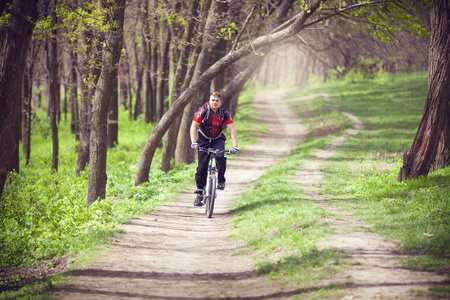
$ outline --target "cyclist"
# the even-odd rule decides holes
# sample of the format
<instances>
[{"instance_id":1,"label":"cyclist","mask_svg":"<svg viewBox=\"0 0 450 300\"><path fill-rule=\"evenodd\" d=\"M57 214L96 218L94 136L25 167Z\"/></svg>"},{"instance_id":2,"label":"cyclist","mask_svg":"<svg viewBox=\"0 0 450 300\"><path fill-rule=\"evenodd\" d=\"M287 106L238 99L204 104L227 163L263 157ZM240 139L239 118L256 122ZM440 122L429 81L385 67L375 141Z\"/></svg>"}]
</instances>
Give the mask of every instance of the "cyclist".
<instances>
[{"instance_id":1,"label":"cyclist","mask_svg":"<svg viewBox=\"0 0 450 300\"><path fill-rule=\"evenodd\" d=\"M224 124L226 124L231 136L233 147L230 151L231 154L236 154L239 150L236 132L230 112L221 105L222 95L218 92L212 92L210 96L209 101L202 105L196 112L190 128L191 148L198 152L198 165L195 177L197 189L195 192L197 194L194 202L194 206L202 206L203 194L203 190L206 184L209 159L209 155L204 152L198 151L199 147L225 150L225 142L226 138L222 131ZM216 160L219 166L218 179L218 189L223 190L225 186L226 157L222 156Z\"/></svg>"}]
</instances>

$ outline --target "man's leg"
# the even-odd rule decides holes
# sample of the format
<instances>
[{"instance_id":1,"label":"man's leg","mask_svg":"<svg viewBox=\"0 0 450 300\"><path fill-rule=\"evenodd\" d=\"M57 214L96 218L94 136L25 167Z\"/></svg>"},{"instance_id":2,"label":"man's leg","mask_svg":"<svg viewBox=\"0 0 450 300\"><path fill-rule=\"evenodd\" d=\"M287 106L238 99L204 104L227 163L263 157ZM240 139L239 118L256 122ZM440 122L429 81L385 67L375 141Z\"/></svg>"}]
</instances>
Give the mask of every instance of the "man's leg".
<instances>
[{"instance_id":1,"label":"man's leg","mask_svg":"<svg viewBox=\"0 0 450 300\"><path fill-rule=\"evenodd\" d=\"M197 171L195 175L195 178L197 189L195 192L197 195L194 202L194 206L202 206L203 194L203 190L206 184L208 164L209 162L209 157L207 153L198 151L198 162ZM200 147L206 148L210 147L210 143L199 138L197 141Z\"/></svg>"},{"instance_id":2,"label":"man's leg","mask_svg":"<svg viewBox=\"0 0 450 300\"><path fill-rule=\"evenodd\" d=\"M225 180L226 164L226 158L227 157L223 156L217 159L218 167L219 167L218 178L218 189L222 190L225 188L225 184L226 178ZM225 138L223 139L221 138L215 141L214 148L221 150L225 150Z\"/></svg>"}]
</instances>

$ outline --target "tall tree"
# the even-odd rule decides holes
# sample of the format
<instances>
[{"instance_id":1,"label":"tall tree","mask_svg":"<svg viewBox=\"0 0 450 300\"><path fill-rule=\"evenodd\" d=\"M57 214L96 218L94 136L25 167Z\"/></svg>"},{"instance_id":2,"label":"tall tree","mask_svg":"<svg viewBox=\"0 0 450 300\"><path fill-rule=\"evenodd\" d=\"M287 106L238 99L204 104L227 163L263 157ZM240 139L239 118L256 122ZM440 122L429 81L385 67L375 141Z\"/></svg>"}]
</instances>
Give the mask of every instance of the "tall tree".
<instances>
[{"instance_id":1,"label":"tall tree","mask_svg":"<svg viewBox=\"0 0 450 300\"><path fill-rule=\"evenodd\" d=\"M36 22L38 18L38 0L17 0L13 2L9 23L6 32L6 41L0 50L0 108L0 145L0 197L1 197L6 179L12 156L17 146L14 142L14 138L18 105L21 90L22 78L24 71L28 48Z\"/></svg>"},{"instance_id":2,"label":"tall tree","mask_svg":"<svg viewBox=\"0 0 450 300\"><path fill-rule=\"evenodd\" d=\"M58 61L57 44L57 24L58 24L56 12L56 0L52 0L48 8L51 12L51 35L46 45L47 55L47 78L50 120L50 124L52 135L52 164L51 168L53 172L58 172L58 167L59 143L58 135L57 116L59 104L58 82L58 66L57 59Z\"/></svg>"},{"instance_id":3,"label":"tall tree","mask_svg":"<svg viewBox=\"0 0 450 300\"><path fill-rule=\"evenodd\" d=\"M110 27L106 37L103 49L102 62L102 66L94 97L92 112L92 127L90 140L89 167L88 185L86 203L88 207L99 198L105 199L107 178L106 171L107 145L107 122L110 99L116 83L122 44L123 40L123 34L124 16L126 0L111 0L102 2L103 7L106 12L106 22Z\"/></svg>"},{"instance_id":4,"label":"tall tree","mask_svg":"<svg viewBox=\"0 0 450 300\"><path fill-rule=\"evenodd\" d=\"M428 93L425 105L423 116L418 128L416 135L410 150L404 153L404 158L403 165L398 176L398 180L417 178L422 175L426 175L430 172L438 169L447 167L450 162L450 108L449 104L450 96L450 12L447 0L431 0L430 5L431 35L429 54Z\"/></svg>"}]
</instances>

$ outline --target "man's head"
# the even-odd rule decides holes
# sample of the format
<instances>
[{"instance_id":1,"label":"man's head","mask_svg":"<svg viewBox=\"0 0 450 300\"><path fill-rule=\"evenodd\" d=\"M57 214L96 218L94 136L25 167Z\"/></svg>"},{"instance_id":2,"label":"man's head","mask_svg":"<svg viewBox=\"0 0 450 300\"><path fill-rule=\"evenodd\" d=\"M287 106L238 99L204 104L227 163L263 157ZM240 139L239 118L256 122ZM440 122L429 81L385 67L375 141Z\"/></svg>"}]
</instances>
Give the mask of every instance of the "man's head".
<instances>
[{"instance_id":1,"label":"man's head","mask_svg":"<svg viewBox=\"0 0 450 300\"><path fill-rule=\"evenodd\" d=\"M212 110L215 112L216 112L219 107L220 107L222 98L221 94L218 92L212 92L210 96L209 102Z\"/></svg>"}]
</instances>

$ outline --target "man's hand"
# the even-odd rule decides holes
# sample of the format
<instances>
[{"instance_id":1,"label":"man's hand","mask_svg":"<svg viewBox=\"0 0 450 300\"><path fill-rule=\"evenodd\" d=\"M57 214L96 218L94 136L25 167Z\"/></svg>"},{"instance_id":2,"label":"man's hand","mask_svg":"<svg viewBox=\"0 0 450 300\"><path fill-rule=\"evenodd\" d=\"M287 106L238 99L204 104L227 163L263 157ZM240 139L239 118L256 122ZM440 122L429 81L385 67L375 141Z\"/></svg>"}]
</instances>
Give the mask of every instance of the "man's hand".
<instances>
[{"instance_id":1,"label":"man's hand","mask_svg":"<svg viewBox=\"0 0 450 300\"><path fill-rule=\"evenodd\" d=\"M233 148L229 150L229 153L232 154L236 154L240 151L239 150L238 146L233 146Z\"/></svg>"},{"instance_id":2,"label":"man's hand","mask_svg":"<svg viewBox=\"0 0 450 300\"><path fill-rule=\"evenodd\" d=\"M197 151L198 151L199 147L198 143L196 142L195 142L191 144L191 148Z\"/></svg>"}]
</instances>

